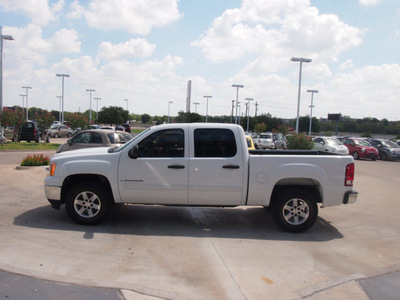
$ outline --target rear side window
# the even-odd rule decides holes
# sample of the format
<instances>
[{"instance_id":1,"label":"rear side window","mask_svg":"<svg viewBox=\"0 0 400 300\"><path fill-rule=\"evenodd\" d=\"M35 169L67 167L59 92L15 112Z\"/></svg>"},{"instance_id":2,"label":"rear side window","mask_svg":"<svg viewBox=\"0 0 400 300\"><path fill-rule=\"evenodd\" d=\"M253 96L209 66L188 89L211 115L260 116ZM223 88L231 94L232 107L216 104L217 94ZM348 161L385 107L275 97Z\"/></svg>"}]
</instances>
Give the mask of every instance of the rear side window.
<instances>
[{"instance_id":1,"label":"rear side window","mask_svg":"<svg viewBox=\"0 0 400 300\"><path fill-rule=\"evenodd\" d=\"M195 157L232 157L236 155L237 151L236 143L234 135L232 131L228 129L196 129L194 132L194 137Z\"/></svg>"}]
</instances>

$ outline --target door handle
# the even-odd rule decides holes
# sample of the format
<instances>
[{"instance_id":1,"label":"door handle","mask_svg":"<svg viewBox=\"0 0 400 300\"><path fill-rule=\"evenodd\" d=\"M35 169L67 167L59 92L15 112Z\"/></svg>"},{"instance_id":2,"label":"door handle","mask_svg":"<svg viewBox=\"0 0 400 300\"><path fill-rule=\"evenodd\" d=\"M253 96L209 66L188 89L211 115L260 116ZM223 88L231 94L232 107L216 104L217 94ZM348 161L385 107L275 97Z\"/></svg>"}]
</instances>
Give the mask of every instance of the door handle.
<instances>
[{"instance_id":1,"label":"door handle","mask_svg":"<svg viewBox=\"0 0 400 300\"><path fill-rule=\"evenodd\" d=\"M224 165L223 168L226 169L238 169L241 167L238 165Z\"/></svg>"},{"instance_id":2,"label":"door handle","mask_svg":"<svg viewBox=\"0 0 400 300\"><path fill-rule=\"evenodd\" d=\"M168 168L171 169L183 169L186 167L183 165L169 165Z\"/></svg>"}]
</instances>

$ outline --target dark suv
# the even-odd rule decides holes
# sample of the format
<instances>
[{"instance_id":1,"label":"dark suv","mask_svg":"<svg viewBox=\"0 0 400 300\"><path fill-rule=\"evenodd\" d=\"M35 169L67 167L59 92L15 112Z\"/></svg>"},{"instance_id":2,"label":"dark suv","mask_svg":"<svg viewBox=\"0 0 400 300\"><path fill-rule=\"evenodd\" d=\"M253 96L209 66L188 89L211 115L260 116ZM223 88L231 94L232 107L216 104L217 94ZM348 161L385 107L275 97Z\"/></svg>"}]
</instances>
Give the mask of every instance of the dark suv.
<instances>
[{"instance_id":1,"label":"dark suv","mask_svg":"<svg viewBox=\"0 0 400 300\"><path fill-rule=\"evenodd\" d=\"M41 134L36 122L30 121L28 121L23 124L20 129L19 134L18 141L24 140L28 142L33 141L34 141L39 144Z\"/></svg>"},{"instance_id":2,"label":"dark suv","mask_svg":"<svg viewBox=\"0 0 400 300\"><path fill-rule=\"evenodd\" d=\"M376 139L371 139L370 141L371 145L375 147L379 152L380 158L383 160L400 160L400 146L393 142L388 140Z\"/></svg>"}]
</instances>

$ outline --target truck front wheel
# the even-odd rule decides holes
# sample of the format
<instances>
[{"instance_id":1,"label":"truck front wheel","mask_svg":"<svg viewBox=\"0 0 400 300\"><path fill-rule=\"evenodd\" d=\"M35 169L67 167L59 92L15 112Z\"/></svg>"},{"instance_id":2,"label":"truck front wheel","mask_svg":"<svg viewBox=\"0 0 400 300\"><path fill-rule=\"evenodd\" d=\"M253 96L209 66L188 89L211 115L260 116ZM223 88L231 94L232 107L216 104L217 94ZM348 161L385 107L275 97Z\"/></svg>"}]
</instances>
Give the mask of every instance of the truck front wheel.
<instances>
[{"instance_id":1,"label":"truck front wheel","mask_svg":"<svg viewBox=\"0 0 400 300\"><path fill-rule=\"evenodd\" d=\"M106 190L101 186L93 182L82 182L72 187L72 189L68 192L66 200L66 211L70 218L80 224L87 225L94 225L100 222L105 216L109 209L109 205L110 201L107 196L108 194Z\"/></svg>"},{"instance_id":2,"label":"truck front wheel","mask_svg":"<svg viewBox=\"0 0 400 300\"><path fill-rule=\"evenodd\" d=\"M298 189L287 189L280 194L274 203L272 209L273 216L277 224L282 228L287 231L296 233L305 231L311 227L316 221L318 214L318 207L314 196L310 193L304 190Z\"/></svg>"}]
</instances>

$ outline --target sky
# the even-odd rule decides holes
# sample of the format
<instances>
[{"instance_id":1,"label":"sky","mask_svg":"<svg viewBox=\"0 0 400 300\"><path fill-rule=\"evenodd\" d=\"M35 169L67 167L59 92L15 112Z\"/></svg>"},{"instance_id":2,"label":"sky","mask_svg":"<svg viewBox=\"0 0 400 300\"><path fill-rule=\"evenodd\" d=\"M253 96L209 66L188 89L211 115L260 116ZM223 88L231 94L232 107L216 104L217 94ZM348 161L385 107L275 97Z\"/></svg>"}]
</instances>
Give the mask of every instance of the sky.
<instances>
[{"instance_id":1,"label":"sky","mask_svg":"<svg viewBox=\"0 0 400 300\"><path fill-rule=\"evenodd\" d=\"M3 40L3 106L22 106L28 86L28 106L59 111L62 92L62 79L55 74L69 74L64 79L64 110L72 112L101 109L110 106L120 106L134 114L165 115L177 115L179 111L186 111L187 83L191 81L191 111L206 115L208 98L208 116L230 115L238 91L238 114L246 114L246 104L250 103L250 116L268 114L278 118L296 118L297 113L300 63L291 61L292 57L310 58L311 62L302 64L300 103L300 116L311 115L311 94L306 90L319 90L313 96L312 117L327 118L328 114L338 113L353 118L369 117L394 121L400 120L400 2L396 0L193 0L20 0L16 1L0 0L0 21L3 36L12 35L14 40ZM244 85L242 89L233 88L233 84Z\"/></svg>"}]
</instances>

